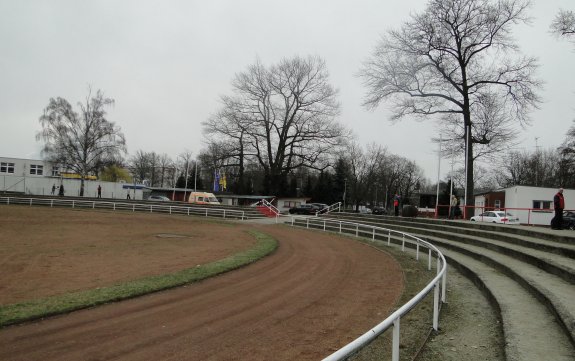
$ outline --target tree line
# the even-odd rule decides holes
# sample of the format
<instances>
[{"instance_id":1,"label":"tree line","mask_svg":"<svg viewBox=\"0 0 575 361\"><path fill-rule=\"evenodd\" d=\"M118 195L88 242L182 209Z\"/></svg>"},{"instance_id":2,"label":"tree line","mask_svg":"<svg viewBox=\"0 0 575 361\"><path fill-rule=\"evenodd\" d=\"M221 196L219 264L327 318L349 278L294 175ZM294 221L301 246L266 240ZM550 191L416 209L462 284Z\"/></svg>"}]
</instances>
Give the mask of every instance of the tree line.
<instances>
[{"instance_id":1,"label":"tree line","mask_svg":"<svg viewBox=\"0 0 575 361\"><path fill-rule=\"evenodd\" d=\"M389 152L383 145L371 144L363 147L355 141L351 131L338 121L340 110L338 90L331 84L326 62L318 56L295 56L267 66L259 60L234 76L229 93L220 96L220 107L202 123L207 142L195 159L188 150L175 158L149 150L139 150L127 157L126 140L120 128L107 118L106 109L115 102L98 90L93 96L91 88L85 102L78 103L78 112L63 98L51 99L40 119L42 130L36 137L45 142L43 153L46 159L82 175L95 174L103 179L136 181L159 187L211 188L216 173L227 180L227 190L235 193L284 196L306 196L317 202L332 203L339 200L358 208L362 204L389 204L393 195L399 194L405 202L430 185L415 162ZM514 24L527 21L528 0L430 0L425 10L414 14L398 29L388 30L358 73L367 90L364 104L369 110L385 104L393 111L392 120L422 117L438 121L444 158L457 157L465 165L453 182L458 182L472 195L476 185L496 187L521 184L570 186L573 181L572 169L575 151L575 127L571 127L563 144L555 150L538 151L532 154L513 151L513 140L518 126L530 125L529 111L538 106L541 81L536 78L537 60L520 53L511 35ZM561 10L551 25L552 33L572 40L575 24L574 12ZM487 176L475 160L492 159L502 152L509 154L493 176Z\"/></svg>"}]
</instances>

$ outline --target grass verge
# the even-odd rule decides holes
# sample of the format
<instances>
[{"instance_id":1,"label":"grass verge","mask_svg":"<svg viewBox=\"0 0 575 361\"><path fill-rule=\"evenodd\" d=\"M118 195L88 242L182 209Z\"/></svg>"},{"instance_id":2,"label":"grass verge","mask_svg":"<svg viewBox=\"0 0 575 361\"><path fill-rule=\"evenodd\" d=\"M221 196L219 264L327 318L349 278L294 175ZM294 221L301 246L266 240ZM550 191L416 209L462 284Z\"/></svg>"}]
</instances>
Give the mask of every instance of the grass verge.
<instances>
[{"instance_id":1,"label":"grass verge","mask_svg":"<svg viewBox=\"0 0 575 361\"><path fill-rule=\"evenodd\" d=\"M254 262L274 252L277 247L277 241L268 235L257 231L250 232L257 240L255 247L248 250L217 261L187 269L174 273L148 277L120 284L89 290L69 293L10 305L0 306L0 328L10 325L54 315L61 314L98 305L127 299L180 286L198 281L239 268Z\"/></svg>"}]
</instances>

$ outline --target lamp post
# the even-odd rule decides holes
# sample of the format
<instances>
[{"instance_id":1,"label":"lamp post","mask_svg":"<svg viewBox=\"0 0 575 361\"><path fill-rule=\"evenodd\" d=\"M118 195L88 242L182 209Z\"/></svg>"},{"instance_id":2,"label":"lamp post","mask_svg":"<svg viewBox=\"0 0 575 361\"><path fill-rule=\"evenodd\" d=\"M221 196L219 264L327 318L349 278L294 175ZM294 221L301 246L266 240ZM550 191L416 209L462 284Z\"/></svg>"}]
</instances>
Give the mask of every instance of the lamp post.
<instances>
[{"instance_id":1,"label":"lamp post","mask_svg":"<svg viewBox=\"0 0 575 361\"><path fill-rule=\"evenodd\" d=\"M346 199L347 183L347 179L345 179L344 181L344 185L343 202L343 208L345 212L346 209Z\"/></svg>"}]
</instances>

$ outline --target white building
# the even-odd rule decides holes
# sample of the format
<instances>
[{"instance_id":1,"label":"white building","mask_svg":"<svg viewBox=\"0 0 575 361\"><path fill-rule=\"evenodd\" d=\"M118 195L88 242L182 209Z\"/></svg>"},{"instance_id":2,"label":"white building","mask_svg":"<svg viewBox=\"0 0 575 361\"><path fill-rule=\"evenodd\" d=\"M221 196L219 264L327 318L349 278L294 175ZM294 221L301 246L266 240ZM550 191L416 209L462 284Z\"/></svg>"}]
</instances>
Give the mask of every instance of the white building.
<instances>
[{"instance_id":1,"label":"white building","mask_svg":"<svg viewBox=\"0 0 575 361\"><path fill-rule=\"evenodd\" d=\"M30 195L38 195L47 196L52 195L52 189L55 188L54 195L58 195L59 186L63 186L65 196L79 196L81 182L79 178L72 178L67 176L56 166L42 160L25 159L0 157L0 193L16 193ZM123 183L107 182L95 180L85 180L84 195L88 197L96 197L98 185L102 187L102 198L126 199L129 191L131 199L143 199L143 191L142 187Z\"/></svg>"},{"instance_id":2,"label":"white building","mask_svg":"<svg viewBox=\"0 0 575 361\"><path fill-rule=\"evenodd\" d=\"M553 199L558 190L557 188L549 188L525 186L515 186L504 189L504 203L499 207L495 206L494 208L499 208L504 209L513 215L518 216L522 224L549 225L554 215L554 210ZM564 189L565 207L566 210L575 210L575 190L571 189ZM498 192L494 192L488 195L484 194L475 196L475 202L478 210L482 209L484 200L486 196L492 196Z\"/></svg>"}]
</instances>

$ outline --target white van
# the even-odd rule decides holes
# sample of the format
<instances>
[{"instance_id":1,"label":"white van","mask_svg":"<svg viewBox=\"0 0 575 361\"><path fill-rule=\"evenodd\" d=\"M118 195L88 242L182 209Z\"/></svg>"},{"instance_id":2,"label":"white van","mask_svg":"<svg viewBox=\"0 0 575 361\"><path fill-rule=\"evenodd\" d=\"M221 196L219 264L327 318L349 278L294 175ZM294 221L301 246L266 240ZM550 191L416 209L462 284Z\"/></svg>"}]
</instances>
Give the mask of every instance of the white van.
<instances>
[{"instance_id":1,"label":"white van","mask_svg":"<svg viewBox=\"0 0 575 361\"><path fill-rule=\"evenodd\" d=\"M220 203L213 193L201 192L191 192L189 197L188 199L188 203L196 204L215 205L220 205Z\"/></svg>"}]
</instances>

